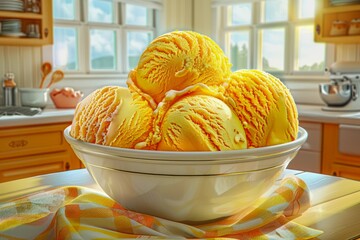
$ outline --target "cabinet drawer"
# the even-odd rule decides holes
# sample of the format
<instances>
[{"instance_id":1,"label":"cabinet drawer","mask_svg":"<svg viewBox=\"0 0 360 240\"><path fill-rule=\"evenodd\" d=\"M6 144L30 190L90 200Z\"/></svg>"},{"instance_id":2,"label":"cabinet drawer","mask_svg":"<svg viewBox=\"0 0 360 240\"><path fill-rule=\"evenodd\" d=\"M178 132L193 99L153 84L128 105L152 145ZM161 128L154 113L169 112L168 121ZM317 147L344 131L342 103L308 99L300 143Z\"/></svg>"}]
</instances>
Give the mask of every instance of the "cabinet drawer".
<instances>
[{"instance_id":1,"label":"cabinet drawer","mask_svg":"<svg viewBox=\"0 0 360 240\"><path fill-rule=\"evenodd\" d=\"M356 156L360 156L360 149L359 145L360 141L360 126L350 125L341 124L339 127L339 152L343 154L353 155Z\"/></svg>"},{"instance_id":2,"label":"cabinet drawer","mask_svg":"<svg viewBox=\"0 0 360 240\"><path fill-rule=\"evenodd\" d=\"M4 159L8 158L28 155L32 154L47 153L52 152L61 151L65 149L64 143L63 132L65 126L60 125L56 125L52 126L51 125L47 126L38 126L29 128L5 129L0 129L0 159Z\"/></svg>"},{"instance_id":3,"label":"cabinet drawer","mask_svg":"<svg viewBox=\"0 0 360 240\"><path fill-rule=\"evenodd\" d=\"M38 175L45 174L67 170L74 168L71 165L69 153L65 152L58 152L60 153L48 154L36 155L11 159L0 161L0 182L8 181Z\"/></svg>"},{"instance_id":4,"label":"cabinet drawer","mask_svg":"<svg viewBox=\"0 0 360 240\"><path fill-rule=\"evenodd\" d=\"M296 156L289 164L287 168L291 169L298 170L313 172L320 173L321 169L321 156L320 152L314 152L310 151L300 150Z\"/></svg>"},{"instance_id":5,"label":"cabinet drawer","mask_svg":"<svg viewBox=\"0 0 360 240\"><path fill-rule=\"evenodd\" d=\"M335 164L332 164L332 175L342 177L356 180L360 181L360 167L342 164L333 163Z\"/></svg>"},{"instance_id":6,"label":"cabinet drawer","mask_svg":"<svg viewBox=\"0 0 360 240\"><path fill-rule=\"evenodd\" d=\"M301 149L307 150L318 151L320 152L321 151L322 143L322 124L320 123L300 122L300 126L304 128L308 133L308 138L306 142L303 145Z\"/></svg>"}]
</instances>

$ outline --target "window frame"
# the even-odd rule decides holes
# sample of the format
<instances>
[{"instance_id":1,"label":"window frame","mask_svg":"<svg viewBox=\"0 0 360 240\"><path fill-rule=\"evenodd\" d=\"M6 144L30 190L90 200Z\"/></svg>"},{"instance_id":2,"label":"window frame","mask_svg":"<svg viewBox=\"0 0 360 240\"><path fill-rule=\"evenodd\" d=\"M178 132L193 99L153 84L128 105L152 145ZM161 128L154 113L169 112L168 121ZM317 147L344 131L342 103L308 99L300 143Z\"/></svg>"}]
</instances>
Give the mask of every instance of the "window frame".
<instances>
[{"instance_id":1,"label":"window frame","mask_svg":"<svg viewBox=\"0 0 360 240\"><path fill-rule=\"evenodd\" d=\"M325 69L322 71L303 71L295 70L296 52L297 46L294 41L298 41L295 35L296 27L299 26L314 25L314 18L298 18L299 12L294 13L300 5L299 0L289 0L288 21L284 22L277 22L265 23L261 22L262 14L261 4L263 4L263 0L254 1L254 0L241 1L232 0L222 3L218 0L213 0L214 14L214 19L219 19L219 24L216 25L215 33L216 33L215 39L228 55L229 54L228 50L226 35L232 31L250 30L249 51L249 60L250 64L249 68L258 68L262 67L260 55L259 40L258 30L269 28L280 27L285 27L285 42L284 71L271 71L272 74L285 79L296 79L311 76L315 78L321 78L326 77ZM230 5L235 5L241 3L248 3L252 3L252 23L248 25L228 26L227 23L227 7ZM325 44L325 54L324 59L325 67L335 61L335 46L331 44Z\"/></svg>"},{"instance_id":2,"label":"window frame","mask_svg":"<svg viewBox=\"0 0 360 240\"><path fill-rule=\"evenodd\" d=\"M53 19L54 23L54 27L65 27L76 28L78 37L77 41L78 51L78 70L64 70L65 74L72 79L80 79L84 78L89 79L96 79L100 76L103 78L113 79L114 77L119 78L124 78L129 72L127 68L128 64L127 47L127 32L131 31L142 32L152 32L152 36L155 38L158 34L158 30L156 27L158 24L158 15L162 5L161 1L155 0L146 4L141 4L141 1L131 1L121 0L113 1L113 23L88 22L88 7L89 5L87 0L75 0L75 13L74 20L67 20ZM91 69L90 48L90 29L109 30L115 30L116 41L115 46L116 61L115 70ZM125 24L125 4L138 5L148 8L148 20L151 20L150 24L145 26ZM53 57L54 51L51 45L43 48L43 59L53 63Z\"/></svg>"}]
</instances>

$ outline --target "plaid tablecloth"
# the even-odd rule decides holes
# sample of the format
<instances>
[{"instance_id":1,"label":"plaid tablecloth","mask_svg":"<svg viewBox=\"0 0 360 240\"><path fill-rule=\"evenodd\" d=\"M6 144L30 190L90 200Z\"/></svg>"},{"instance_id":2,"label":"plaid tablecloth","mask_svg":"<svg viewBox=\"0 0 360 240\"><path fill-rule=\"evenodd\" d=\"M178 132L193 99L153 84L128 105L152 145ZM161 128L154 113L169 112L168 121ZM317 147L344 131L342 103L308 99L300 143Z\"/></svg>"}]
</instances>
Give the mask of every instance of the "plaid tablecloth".
<instances>
[{"instance_id":1,"label":"plaid tablecloth","mask_svg":"<svg viewBox=\"0 0 360 240\"><path fill-rule=\"evenodd\" d=\"M189 225L171 221L127 210L104 194L91 189L77 186L69 186L57 188L27 196L10 202L0 203L0 239L101 239L134 238L186 239L288 239L310 239L318 236L323 232L318 230L309 228L295 223L291 220L305 211L310 207L310 195L306 184L300 179L294 176L286 176L261 206L245 216L238 214L218 221L203 225Z\"/></svg>"}]
</instances>

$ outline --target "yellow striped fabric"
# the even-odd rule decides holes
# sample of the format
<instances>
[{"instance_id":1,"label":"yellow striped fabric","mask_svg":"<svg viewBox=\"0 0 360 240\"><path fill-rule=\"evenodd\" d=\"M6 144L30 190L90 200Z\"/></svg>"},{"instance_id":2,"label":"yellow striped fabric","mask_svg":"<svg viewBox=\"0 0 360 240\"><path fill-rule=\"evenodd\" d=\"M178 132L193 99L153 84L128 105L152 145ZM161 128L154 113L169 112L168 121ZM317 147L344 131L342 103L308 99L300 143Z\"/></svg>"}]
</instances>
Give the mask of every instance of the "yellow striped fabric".
<instances>
[{"instance_id":1,"label":"yellow striped fabric","mask_svg":"<svg viewBox=\"0 0 360 240\"><path fill-rule=\"evenodd\" d=\"M104 194L84 187L72 186L57 188L0 204L0 239L103 239L131 238L184 239L244 239L259 240L282 239L310 239L318 236L323 232L297 224L291 220L308 209L310 205L309 191L305 183L297 177L287 175L262 205L246 215L240 213L218 221L202 225L190 225L171 221L127 210Z\"/></svg>"}]
</instances>

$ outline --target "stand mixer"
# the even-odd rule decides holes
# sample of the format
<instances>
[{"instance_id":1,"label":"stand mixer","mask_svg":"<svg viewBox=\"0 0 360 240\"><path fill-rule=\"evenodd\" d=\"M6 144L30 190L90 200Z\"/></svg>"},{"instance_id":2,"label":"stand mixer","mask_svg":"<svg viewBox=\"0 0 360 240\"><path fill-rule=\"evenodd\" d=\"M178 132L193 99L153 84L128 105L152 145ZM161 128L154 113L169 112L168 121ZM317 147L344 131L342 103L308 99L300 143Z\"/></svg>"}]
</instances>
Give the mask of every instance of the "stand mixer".
<instances>
[{"instance_id":1,"label":"stand mixer","mask_svg":"<svg viewBox=\"0 0 360 240\"><path fill-rule=\"evenodd\" d=\"M328 111L360 111L360 62L338 62L331 65L330 70L330 83L320 84L319 89L321 98L328 106L322 108L323 110Z\"/></svg>"}]
</instances>

